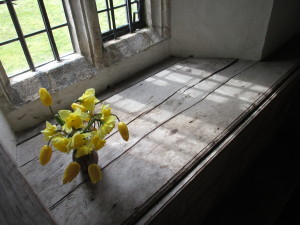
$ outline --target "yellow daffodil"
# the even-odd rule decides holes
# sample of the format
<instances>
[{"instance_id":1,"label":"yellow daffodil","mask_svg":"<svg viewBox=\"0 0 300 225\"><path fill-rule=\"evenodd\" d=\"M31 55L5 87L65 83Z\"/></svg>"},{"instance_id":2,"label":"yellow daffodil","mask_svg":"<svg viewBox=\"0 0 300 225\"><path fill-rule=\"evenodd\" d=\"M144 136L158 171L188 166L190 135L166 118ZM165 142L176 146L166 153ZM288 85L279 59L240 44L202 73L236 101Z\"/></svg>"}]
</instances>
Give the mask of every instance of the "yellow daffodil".
<instances>
[{"instance_id":1,"label":"yellow daffodil","mask_svg":"<svg viewBox=\"0 0 300 225\"><path fill-rule=\"evenodd\" d=\"M125 141L128 141L129 137L129 133L127 125L123 122L119 122L118 125L118 129L120 134Z\"/></svg>"},{"instance_id":2,"label":"yellow daffodil","mask_svg":"<svg viewBox=\"0 0 300 225\"><path fill-rule=\"evenodd\" d=\"M92 112L94 110L95 106L95 104L99 102L99 101L95 96L95 89L93 88L89 88L91 89L87 89L84 94L80 97L78 99L82 106L83 105L88 111Z\"/></svg>"},{"instance_id":3,"label":"yellow daffodil","mask_svg":"<svg viewBox=\"0 0 300 225\"><path fill-rule=\"evenodd\" d=\"M111 107L108 106L110 105L102 105L101 112L102 116L101 119L104 120L105 118L110 116L111 114Z\"/></svg>"},{"instance_id":4,"label":"yellow daffodil","mask_svg":"<svg viewBox=\"0 0 300 225\"><path fill-rule=\"evenodd\" d=\"M88 172L91 182L94 184L98 182L102 179L102 173L99 166L96 164L90 164L88 167Z\"/></svg>"},{"instance_id":5,"label":"yellow daffodil","mask_svg":"<svg viewBox=\"0 0 300 225\"><path fill-rule=\"evenodd\" d=\"M115 126L115 118L116 120L115 116L111 116L113 115L106 117L105 117L103 121L102 119L102 123L103 123L101 127L102 132L106 135L110 133L113 129Z\"/></svg>"},{"instance_id":6,"label":"yellow daffodil","mask_svg":"<svg viewBox=\"0 0 300 225\"><path fill-rule=\"evenodd\" d=\"M61 110L55 115L51 107L52 102L52 98L48 91L44 88L40 88L39 93L41 102L50 108L52 114L58 125L52 125L50 122L46 121L46 128L41 131L48 142L48 145L44 145L40 151L39 160L41 165L45 165L50 161L52 154L52 148L49 146L51 142L53 147L59 151L64 153L68 153L73 149L73 160L76 161L69 164L65 170L63 177L63 184L71 182L78 174L80 170L88 172L91 182L94 184L98 182L102 179L102 173L100 167L96 164L98 161L98 154L96 151L102 148L106 143L105 137L112 131L116 124L116 120L119 121L118 126L119 133L125 141L129 141L129 133L127 125L123 122L120 122L118 116L112 113L112 108L108 105L102 105L100 112L94 112L95 106L99 101L95 96L95 89L91 88L86 90L84 94L71 104L72 110Z\"/></svg>"},{"instance_id":7,"label":"yellow daffodil","mask_svg":"<svg viewBox=\"0 0 300 225\"><path fill-rule=\"evenodd\" d=\"M100 132L92 132L91 143L92 147L94 150L98 150L102 148L105 144L106 142L104 139L103 141L104 135L101 135Z\"/></svg>"},{"instance_id":8,"label":"yellow daffodil","mask_svg":"<svg viewBox=\"0 0 300 225\"><path fill-rule=\"evenodd\" d=\"M45 145L41 148L40 153L39 160L41 165L45 165L50 161L52 153L52 149L49 145Z\"/></svg>"},{"instance_id":9,"label":"yellow daffodil","mask_svg":"<svg viewBox=\"0 0 300 225\"><path fill-rule=\"evenodd\" d=\"M69 148L68 147L68 146L70 139L62 136L58 136L54 138L53 137L52 142L53 146L58 150L65 153L69 153L71 149Z\"/></svg>"},{"instance_id":10,"label":"yellow daffodil","mask_svg":"<svg viewBox=\"0 0 300 225\"><path fill-rule=\"evenodd\" d=\"M84 112L86 111L86 108L84 106L77 103L73 103L72 102L71 107L73 110L74 111L77 109L79 109Z\"/></svg>"},{"instance_id":11,"label":"yellow daffodil","mask_svg":"<svg viewBox=\"0 0 300 225\"><path fill-rule=\"evenodd\" d=\"M76 152L75 157L78 158L79 158L86 155L90 154L92 150L93 150L91 146L87 145L84 145L76 149Z\"/></svg>"},{"instance_id":12,"label":"yellow daffodil","mask_svg":"<svg viewBox=\"0 0 300 225\"><path fill-rule=\"evenodd\" d=\"M91 133L80 133L80 131L76 131L78 132L75 132L68 144L67 147L67 148L72 149L77 149L87 144L88 143L88 139L91 135Z\"/></svg>"},{"instance_id":13,"label":"yellow daffodil","mask_svg":"<svg viewBox=\"0 0 300 225\"><path fill-rule=\"evenodd\" d=\"M90 116L88 114L83 112L79 109L76 109L75 112L71 112L70 110L60 110L58 113L60 117L65 123L62 128L67 132L70 133L72 130L73 127L76 130L83 127L84 126L83 122Z\"/></svg>"},{"instance_id":14,"label":"yellow daffodil","mask_svg":"<svg viewBox=\"0 0 300 225\"><path fill-rule=\"evenodd\" d=\"M75 162L71 162L67 167L64 173L63 178L63 184L69 183L70 182L77 176L80 171L81 167L79 163Z\"/></svg>"},{"instance_id":15,"label":"yellow daffodil","mask_svg":"<svg viewBox=\"0 0 300 225\"><path fill-rule=\"evenodd\" d=\"M51 106L52 102L52 98L48 91L44 88L40 88L39 90L39 94L40 100L45 106Z\"/></svg>"},{"instance_id":16,"label":"yellow daffodil","mask_svg":"<svg viewBox=\"0 0 300 225\"><path fill-rule=\"evenodd\" d=\"M52 125L50 122L46 121L46 128L42 131L41 131L44 135L45 139L48 140L57 133L57 129L56 125Z\"/></svg>"}]
</instances>

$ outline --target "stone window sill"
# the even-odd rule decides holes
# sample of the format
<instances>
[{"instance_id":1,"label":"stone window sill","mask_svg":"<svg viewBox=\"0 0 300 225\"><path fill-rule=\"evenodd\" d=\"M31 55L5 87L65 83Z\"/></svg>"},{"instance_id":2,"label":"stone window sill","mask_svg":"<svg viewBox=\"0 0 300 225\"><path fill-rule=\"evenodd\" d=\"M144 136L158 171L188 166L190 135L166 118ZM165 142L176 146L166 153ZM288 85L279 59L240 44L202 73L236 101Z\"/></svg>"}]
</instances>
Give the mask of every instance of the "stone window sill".
<instances>
[{"instance_id":1,"label":"stone window sill","mask_svg":"<svg viewBox=\"0 0 300 225\"><path fill-rule=\"evenodd\" d=\"M127 75L121 70L112 76L105 76L109 71L125 65L128 60L137 57L136 66L130 68L131 74L137 73L141 69L140 65L145 65L145 62L140 62L137 56L140 54L151 56L152 52L147 50L167 40L168 39L160 37L154 30L144 28L132 34L125 35L116 40L110 41L104 44L103 53L103 58L98 62L102 62L101 66L97 68L86 60L87 59L78 54L72 54L63 58L61 62L52 62L38 68L36 72L27 72L14 77L10 78L9 85L2 85L6 93L6 98L2 97L5 102L2 106L4 112L8 114L8 118L14 130L18 131L24 128L29 128L30 124L33 126L50 116L48 111L40 111L39 115L32 116L28 119L32 121L23 127L21 118L25 121L24 115L28 116L28 110L33 112L36 107L38 98L38 91L40 87L44 87L48 89L50 93L56 96L62 96L57 99L60 109L68 104L69 99L63 93L68 89L75 86L79 86L87 81L98 80L94 83L106 84L106 86L100 85L96 88L98 94L108 88L106 87L119 82L124 79ZM153 58L146 61L150 65L158 59ZM167 49L165 54L160 57L168 57ZM20 128L14 128L18 126Z\"/></svg>"}]
</instances>

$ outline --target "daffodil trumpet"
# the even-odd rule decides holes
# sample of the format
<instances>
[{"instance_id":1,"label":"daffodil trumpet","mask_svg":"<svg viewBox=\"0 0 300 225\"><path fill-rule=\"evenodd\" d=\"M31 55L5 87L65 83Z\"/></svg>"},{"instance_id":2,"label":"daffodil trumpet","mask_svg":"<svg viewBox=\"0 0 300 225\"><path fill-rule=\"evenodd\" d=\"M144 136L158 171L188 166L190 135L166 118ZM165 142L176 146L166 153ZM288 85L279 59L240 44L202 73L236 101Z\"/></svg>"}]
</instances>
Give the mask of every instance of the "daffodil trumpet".
<instances>
[{"instance_id":1,"label":"daffodil trumpet","mask_svg":"<svg viewBox=\"0 0 300 225\"><path fill-rule=\"evenodd\" d=\"M97 109L95 106L101 102L95 97L95 90L92 88L86 90L83 95L72 103L70 109L59 110L55 115L51 107L52 98L48 91L44 88L41 88L39 92L41 102L50 108L53 117L57 124L52 124L46 120L46 128L42 132L48 143L41 148L40 153L40 163L43 165L47 164L50 160L52 153L52 149L51 145L58 151L54 151L55 153L60 152L68 154L72 151L72 158L73 162L68 165L63 176L63 184L69 183L78 175L79 171L88 172L92 184L99 182L102 178L102 173L100 167L97 165L98 161L98 151L106 145L106 136L115 128L116 120L118 121L118 129L123 139L127 141L129 137L128 129L126 124L120 121L119 117L116 115L111 113L113 109L108 105L102 104L102 106Z\"/></svg>"}]
</instances>

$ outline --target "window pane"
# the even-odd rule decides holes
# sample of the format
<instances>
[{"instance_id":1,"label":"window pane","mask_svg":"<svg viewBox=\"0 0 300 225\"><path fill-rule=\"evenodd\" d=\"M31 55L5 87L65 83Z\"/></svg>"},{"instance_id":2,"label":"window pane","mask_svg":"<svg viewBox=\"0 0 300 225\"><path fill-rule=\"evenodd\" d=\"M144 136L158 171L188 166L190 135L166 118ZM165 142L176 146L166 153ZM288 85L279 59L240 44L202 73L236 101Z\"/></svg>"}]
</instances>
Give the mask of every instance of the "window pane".
<instances>
[{"instance_id":1,"label":"window pane","mask_svg":"<svg viewBox=\"0 0 300 225\"><path fill-rule=\"evenodd\" d=\"M20 44L18 40L14 42L10 43L3 46L0 46L0 59L5 69L8 76L14 75L15 74L29 69L28 66L26 59L23 52Z\"/></svg>"},{"instance_id":2,"label":"window pane","mask_svg":"<svg viewBox=\"0 0 300 225\"><path fill-rule=\"evenodd\" d=\"M102 12L104 13L100 13L98 14L99 20L101 31L102 33L110 30L109 27L108 19L107 14L107 12Z\"/></svg>"},{"instance_id":3,"label":"window pane","mask_svg":"<svg viewBox=\"0 0 300 225\"><path fill-rule=\"evenodd\" d=\"M54 37L57 47L58 51L60 56L66 55L74 52L71 42L68 28L69 27L65 26L64 27L53 30L53 33Z\"/></svg>"},{"instance_id":4,"label":"window pane","mask_svg":"<svg viewBox=\"0 0 300 225\"><path fill-rule=\"evenodd\" d=\"M46 62L52 61L54 58L53 59L53 55L48 39L46 32L41 34L37 35L27 38L26 39L27 44L33 61L36 66L40 65Z\"/></svg>"},{"instance_id":5,"label":"window pane","mask_svg":"<svg viewBox=\"0 0 300 225\"><path fill-rule=\"evenodd\" d=\"M15 3L14 7L18 17L22 30L24 34L28 34L36 31L45 29L37 1L38 0L21 0L13 2Z\"/></svg>"},{"instance_id":6,"label":"window pane","mask_svg":"<svg viewBox=\"0 0 300 225\"><path fill-rule=\"evenodd\" d=\"M97 10L99 11L107 8L106 5L106 0L96 0Z\"/></svg>"},{"instance_id":7,"label":"window pane","mask_svg":"<svg viewBox=\"0 0 300 225\"><path fill-rule=\"evenodd\" d=\"M127 21L126 7L122 7L114 10L116 23L116 27L118 27L128 24Z\"/></svg>"},{"instance_id":8,"label":"window pane","mask_svg":"<svg viewBox=\"0 0 300 225\"><path fill-rule=\"evenodd\" d=\"M50 0L52 1L47 0L49 1L44 1L45 6L49 20L51 28L52 27L62 24L66 23L66 19L65 14L63 9L62 0Z\"/></svg>"},{"instance_id":9,"label":"window pane","mask_svg":"<svg viewBox=\"0 0 300 225\"><path fill-rule=\"evenodd\" d=\"M126 0L113 0L114 7L121 5L126 4Z\"/></svg>"},{"instance_id":10,"label":"window pane","mask_svg":"<svg viewBox=\"0 0 300 225\"><path fill-rule=\"evenodd\" d=\"M138 11L137 4L135 3L131 5L132 11L132 21L134 22L138 22L139 20Z\"/></svg>"},{"instance_id":11,"label":"window pane","mask_svg":"<svg viewBox=\"0 0 300 225\"><path fill-rule=\"evenodd\" d=\"M7 7L6 4L1 4L0 7L0 42L1 42L15 38L17 38L17 35L12 21Z\"/></svg>"}]
</instances>

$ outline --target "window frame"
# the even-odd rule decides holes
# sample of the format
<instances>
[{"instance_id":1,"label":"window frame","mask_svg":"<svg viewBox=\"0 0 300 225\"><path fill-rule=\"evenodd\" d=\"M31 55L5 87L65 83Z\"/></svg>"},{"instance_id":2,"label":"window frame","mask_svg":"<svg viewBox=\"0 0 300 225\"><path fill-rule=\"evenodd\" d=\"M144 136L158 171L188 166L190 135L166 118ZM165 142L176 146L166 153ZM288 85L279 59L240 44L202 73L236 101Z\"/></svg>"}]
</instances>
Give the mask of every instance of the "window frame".
<instances>
[{"instance_id":1,"label":"window frame","mask_svg":"<svg viewBox=\"0 0 300 225\"><path fill-rule=\"evenodd\" d=\"M0 42L0 46L4 46L4 45L19 41L26 60L28 65L29 69L22 70L21 72L16 72L9 76L9 78L19 75L25 72L30 71L35 72L37 68L49 63L55 60L60 63L62 55L58 51L55 39L52 31L64 27L68 27L69 34L73 51L71 54L74 53L74 44L72 36L70 33L70 28L68 15L66 12L65 0L62 0L62 5L64 13L66 19L66 23L60 24L55 26L51 26L49 20L46 8L43 0L37 0L37 2L42 19L43 19L44 29L29 33L24 35L16 12L13 5L15 4L12 2L17 0L0 0L0 4L6 4L10 16L14 25L16 31L17 37L15 38ZM46 33L53 56L53 59L48 60L50 61L43 62L37 65L33 61L29 50L27 45L26 38L32 37L43 33Z\"/></svg>"},{"instance_id":2,"label":"window frame","mask_svg":"<svg viewBox=\"0 0 300 225\"><path fill-rule=\"evenodd\" d=\"M145 7L144 5L145 1L143 0L133 0L135 1L128 0L124 0L125 3L120 5L116 5L116 7L113 3L113 0L94 0L97 1L105 1L106 7L106 9L97 10L98 15L101 13L106 13L107 15L107 21L109 26L109 30L104 32L102 32L102 38L104 42L109 40L116 39L121 36L129 33L133 33L135 30L140 29L146 26L145 19ZM118 27L116 25L115 13L113 12L117 9L121 8L125 6L127 17L126 16L127 22L128 23ZM137 4L138 11L132 14L132 6L133 4ZM138 21L134 20L136 14L139 18ZM131 16L134 15L133 17ZM101 29L101 24L100 27Z\"/></svg>"},{"instance_id":3,"label":"window frame","mask_svg":"<svg viewBox=\"0 0 300 225\"><path fill-rule=\"evenodd\" d=\"M151 65L169 57L170 17L170 0L145 0L145 21L148 26L135 32L121 36L117 39L104 42L102 38L95 1L69 0L65 0L66 8L70 21L70 32L73 37L75 53L67 56L63 57L61 62L54 61L38 68L36 72L29 71L10 78L7 77L5 70L1 70L2 66L0 60L0 77L3 82L0 82L0 98L3 103L1 107L14 131L20 131L31 127L38 124L50 116L48 111L39 111L39 116L33 115L39 105L38 88L44 87L55 96L68 95L59 99L60 104L59 107L63 107L69 101L68 96L76 94L82 86L87 85L94 87L98 93L138 72Z\"/></svg>"}]
</instances>

